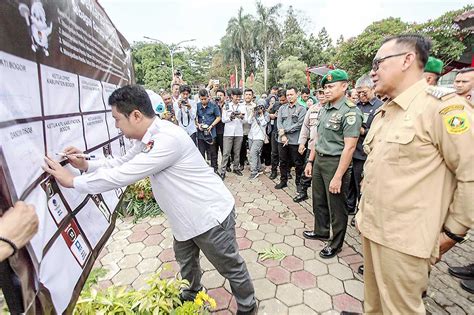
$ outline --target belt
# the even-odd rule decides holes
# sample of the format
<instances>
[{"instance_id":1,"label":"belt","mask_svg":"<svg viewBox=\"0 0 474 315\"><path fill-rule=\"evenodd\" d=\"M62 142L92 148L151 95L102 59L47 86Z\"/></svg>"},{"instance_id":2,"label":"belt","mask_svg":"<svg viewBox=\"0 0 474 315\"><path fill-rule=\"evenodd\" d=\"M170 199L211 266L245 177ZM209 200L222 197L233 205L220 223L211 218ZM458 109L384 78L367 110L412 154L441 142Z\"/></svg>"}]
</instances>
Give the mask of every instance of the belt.
<instances>
[{"instance_id":1,"label":"belt","mask_svg":"<svg viewBox=\"0 0 474 315\"><path fill-rule=\"evenodd\" d=\"M337 158L335 157L339 158L341 156L339 155L330 155L317 152L317 155L321 157L332 157Z\"/></svg>"}]
</instances>

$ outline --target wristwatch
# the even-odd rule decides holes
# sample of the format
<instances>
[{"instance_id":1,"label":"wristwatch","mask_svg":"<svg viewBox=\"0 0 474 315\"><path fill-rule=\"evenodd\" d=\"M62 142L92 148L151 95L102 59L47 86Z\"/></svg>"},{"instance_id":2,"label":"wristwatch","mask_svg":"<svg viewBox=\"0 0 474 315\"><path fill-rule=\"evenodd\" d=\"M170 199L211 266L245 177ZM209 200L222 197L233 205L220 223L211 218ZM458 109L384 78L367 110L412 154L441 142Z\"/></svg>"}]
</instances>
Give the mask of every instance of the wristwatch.
<instances>
[{"instance_id":1,"label":"wristwatch","mask_svg":"<svg viewBox=\"0 0 474 315\"><path fill-rule=\"evenodd\" d=\"M443 231L447 236L456 242L461 244L467 241L468 237L463 237L455 234L445 228L444 227Z\"/></svg>"},{"instance_id":2,"label":"wristwatch","mask_svg":"<svg viewBox=\"0 0 474 315\"><path fill-rule=\"evenodd\" d=\"M314 161L310 160L307 160L307 163L309 163L313 164Z\"/></svg>"}]
</instances>

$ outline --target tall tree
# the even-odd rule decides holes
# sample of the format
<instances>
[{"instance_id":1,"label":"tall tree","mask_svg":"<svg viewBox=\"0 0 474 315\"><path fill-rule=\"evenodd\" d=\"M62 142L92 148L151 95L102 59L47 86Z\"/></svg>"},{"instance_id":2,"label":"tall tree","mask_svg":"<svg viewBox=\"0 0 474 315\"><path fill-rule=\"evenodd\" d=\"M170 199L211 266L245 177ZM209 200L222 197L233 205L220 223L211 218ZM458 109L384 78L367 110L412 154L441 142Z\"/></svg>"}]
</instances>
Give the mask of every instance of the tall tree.
<instances>
[{"instance_id":1,"label":"tall tree","mask_svg":"<svg viewBox=\"0 0 474 315\"><path fill-rule=\"evenodd\" d=\"M227 29L227 33L230 34L232 44L240 50L241 72L241 76L243 84L243 88L245 88L245 54L246 50L248 50L252 43L252 34L251 30L252 24L252 19L250 15L243 13L243 9L241 6L238 12L237 17L232 17L229 21Z\"/></svg>"},{"instance_id":2,"label":"tall tree","mask_svg":"<svg viewBox=\"0 0 474 315\"><path fill-rule=\"evenodd\" d=\"M281 78L279 81L280 84L287 86L293 85L297 87L305 86L306 81L306 77L305 72L307 66L304 62L300 61L295 56L291 56L281 61L278 65L278 70L281 74Z\"/></svg>"},{"instance_id":3,"label":"tall tree","mask_svg":"<svg viewBox=\"0 0 474 315\"><path fill-rule=\"evenodd\" d=\"M277 20L279 16L279 10L281 7L280 3L270 7L266 7L259 1L256 2L257 10L257 19L256 24L257 40L259 44L263 46L264 56L264 90L267 91L268 71L268 52L269 48L277 46L281 36L280 29Z\"/></svg>"}]
</instances>

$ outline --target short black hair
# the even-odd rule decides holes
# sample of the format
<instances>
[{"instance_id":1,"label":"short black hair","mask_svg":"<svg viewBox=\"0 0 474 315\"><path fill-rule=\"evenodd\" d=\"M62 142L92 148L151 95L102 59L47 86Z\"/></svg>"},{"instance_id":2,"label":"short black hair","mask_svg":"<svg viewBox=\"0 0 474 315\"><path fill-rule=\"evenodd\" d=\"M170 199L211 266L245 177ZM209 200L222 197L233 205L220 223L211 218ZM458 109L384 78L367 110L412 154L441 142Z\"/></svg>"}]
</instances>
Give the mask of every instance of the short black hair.
<instances>
[{"instance_id":1,"label":"short black hair","mask_svg":"<svg viewBox=\"0 0 474 315\"><path fill-rule=\"evenodd\" d=\"M191 93L191 89L189 85L181 85L179 89L179 93L182 93L188 91L186 92Z\"/></svg>"},{"instance_id":2,"label":"short black hair","mask_svg":"<svg viewBox=\"0 0 474 315\"><path fill-rule=\"evenodd\" d=\"M309 88L305 87L301 90L302 95L303 94L310 94L311 93Z\"/></svg>"},{"instance_id":3,"label":"short black hair","mask_svg":"<svg viewBox=\"0 0 474 315\"><path fill-rule=\"evenodd\" d=\"M200 89L198 93L199 95L199 97L208 97L209 95L208 91L205 89Z\"/></svg>"},{"instance_id":4,"label":"short black hair","mask_svg":"<svg viewBox=\"0 0 474 315\"><path fill-rule=\"evenodd\" d=\"M294 90L296 94L297 92L298 94L298 90L295 86L291 86L287 88L286 91L290 90Z\"/></svg>"},{"instance_id":5,"label":"short black hair","mask_svg":"<svg viewBox=\"0 0 474 315\"><path fill-rule=\"evenodd\" d=\"M242 94L242 93L241 89L237 88L233 88L232 90L231 88L231 96L235 95L237 96L241 96Z\"/></svg>"},{"instance_id":6,"label":"short black hair","mask_svg":"<svg viewBox=\"0 0 474 315\"><path fill-rule=\"evenodd\" d=\"M150 99L146 91L142 86L138 85L126 85L126 86L119 88L112 92L108 99L109 106L116 106L118 112L122 114L128 118L131 113L135 110L140 111L145 117L152 118L156 116Z\"/></svg>"},{"instance_id":7,"label":"short black hair","mask_svg":"<svg viewBox=\"0 0 474 315\"><path fill-rule=\"evenodd\" d=\"M282 89L278 91L278 97L282 97L282 96L286 97L286 90L284 89Z\"/></svg>"},{"instance_id":8,"label":"short black hair","mask_svg":"<svg viewBox=\"0 0 474 315\"><path fill-rule=\"evenodd\" d=\"M252 89L248 88L244 90L244 93L249 92L253 93L252 94L253 96L254 92Z\"/></svg>"},{"instance_id":9,"label":"short black hair","mask_svg":"<svg viewBox=\"0 0 474 315\"><path fill-rule=\"evenodd\" d=\"M417 58L418 59L420 68L424 68L428 59L429 55L432 45L432 43L430 39L424 36L417 34L403 34L399 35L393 36L385 39L382 43L382 45L388 42L395 40L395 43L415 50Z\"/></svg>"},{"instance_id":10,"label":"short black hair","mask_svg":"<svg viewBox=\"0 0 474 315\"><path fill-rule=\"evenodd\" d=\"M220 88L216 90L216 94L219 92L224 94L225 96L226 94L226 93L224 89Z\"/></svg>"},{"instance_id":11,"label":"short black hair","mask_svg":"<svg viewBox=\"0 0 474 315\"><path fill-rule=\"evenodd\" d=\"M460 71L457 71L456 75L459 74L467 73L470 72L474 71L474 67L467 67L469 68L465 68L458 70Z\"/></svg>"}]
</instances>

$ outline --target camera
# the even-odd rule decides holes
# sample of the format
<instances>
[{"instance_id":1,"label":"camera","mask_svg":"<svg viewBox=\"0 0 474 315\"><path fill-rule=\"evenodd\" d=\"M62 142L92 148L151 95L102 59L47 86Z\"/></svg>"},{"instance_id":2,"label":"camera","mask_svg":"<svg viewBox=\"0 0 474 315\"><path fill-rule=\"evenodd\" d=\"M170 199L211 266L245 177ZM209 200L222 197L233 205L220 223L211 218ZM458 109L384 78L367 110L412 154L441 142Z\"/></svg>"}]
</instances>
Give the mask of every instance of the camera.
<instances>
[{"instance_id":1,"label":"camera","mask_svg":"<svg viewBox=\"0 0 474 315\"><path fill-rule=\"evenodd\" d=\"M201 127L203 130L204 135L207 136L210 134L209 129L209 125L205 124L201 124Z\"/></svg>"},{"instance_id":2,"label":"camera","mask_svg":"<svg viewBox=\"0 0 474 315\"><path fill-rule=\"evenodd\" d=\"M187 100L182 99L180 102L180 103L182 106L186 106L187 104Z\"/></svg>"},{"instance_id":3,"label":"camera","mask_svg":"<svg viewBox=\"0 0 474 315\"><path fill-rule=\"evenodd\" d=\"M236 117L240 117L241 113L240 111L233 111L231 114L231 119L235 119Z\"/></svg>"},{"instance_id":4,"label":"camera","mask_svg":"<svg viewBox=\"0 0 474 315\"><path fill-rule=\"evenodd\" d=\"M261 111L259 110L264 111L265 111L265 105L257 105L255 108L256 111Z\"/></svg>"},{"instance_id":5,"label":"camera","mask_svg":"<svg viewBox=\"0 0 474 315\"><path fill-rule=\"evenodd\" d=\"M180 70L179 69L175 71L175 75L179 77L181 77L181 75L182 75Z\"/></svg>"},{"instance_id":6,"label":"camera","mask_svg":"<svg viewBox=\"0 0 474 315\"><path fill-rule=\"evenodd\" d=\"M214 99L216 103L220 102L221 100L221 98L219 97L215 97Z\"/></svg>"}]
</instances>

